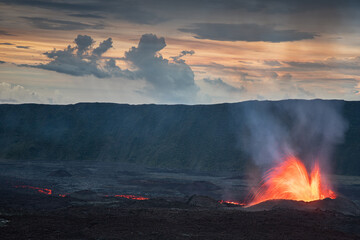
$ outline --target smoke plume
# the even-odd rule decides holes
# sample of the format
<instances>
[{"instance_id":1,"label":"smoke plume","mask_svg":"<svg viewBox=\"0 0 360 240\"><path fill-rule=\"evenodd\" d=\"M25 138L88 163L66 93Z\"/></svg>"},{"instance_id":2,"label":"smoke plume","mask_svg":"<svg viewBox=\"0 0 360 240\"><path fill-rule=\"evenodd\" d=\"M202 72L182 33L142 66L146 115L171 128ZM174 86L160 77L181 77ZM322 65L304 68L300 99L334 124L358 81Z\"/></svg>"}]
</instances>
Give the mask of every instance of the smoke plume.
<instances>
[{"instance_id":1,"label":"smoke plume","mask_svg":"<svg viewBox=\"0 0 360 240\"><path fill-rule=\"evenodd\" d=\"M266 170L277 162L282 161L285 156L292 155L300 157L305 163L307 167L311 167L316 159L325 169L331 167L331 158L335 145L342 142L347 128L347 124L345 120L341 115L342 103L338 101L330 101L314 100L310 101L298 100L287 100L289 101L271 102L248 102L242 110L241 113L244 128L240 136L239 142L243 150L256 165Z\"/></svg>"}]
</instances>

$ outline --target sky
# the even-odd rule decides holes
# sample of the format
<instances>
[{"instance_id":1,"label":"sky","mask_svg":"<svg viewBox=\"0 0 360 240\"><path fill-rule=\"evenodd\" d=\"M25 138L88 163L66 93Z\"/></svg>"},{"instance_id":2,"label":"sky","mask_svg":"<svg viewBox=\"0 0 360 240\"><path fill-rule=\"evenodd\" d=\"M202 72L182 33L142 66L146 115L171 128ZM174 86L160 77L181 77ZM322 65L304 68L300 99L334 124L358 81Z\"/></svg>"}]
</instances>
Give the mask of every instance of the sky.
<instances>
[{"instance_id":1,"label":"sky","mask_svg":"<svg viewBox=\"0 0 360 240\"><path fill-rule=\"evenodd\" d=\"M320 98L325 99L360 100L360 1L356 0L251 0L185 0L179 1L163 0L0 0L0 103L24 103L69 104L80 102L108 102L138 104L208 104L254 100L306 99Z\"/></svg>"}]
</instances>

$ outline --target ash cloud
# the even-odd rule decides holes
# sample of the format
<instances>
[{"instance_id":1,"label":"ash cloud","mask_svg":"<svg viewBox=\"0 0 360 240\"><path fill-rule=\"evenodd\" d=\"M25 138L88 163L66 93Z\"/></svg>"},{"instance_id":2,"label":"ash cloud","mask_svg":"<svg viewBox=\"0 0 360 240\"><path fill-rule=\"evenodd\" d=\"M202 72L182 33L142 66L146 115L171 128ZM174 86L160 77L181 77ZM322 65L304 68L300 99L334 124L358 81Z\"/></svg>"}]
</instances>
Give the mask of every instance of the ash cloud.
<instances>
[{"instance_id":1,"label":"ash cloud","mask_svg":"<svg viewBox=\"0 0 360 240\"><path fill-rule=\"evenodd\" d=\"M275 163L283 160L285 156L291 154L300 157L305 163L310 168L316 159L325 169L331 167L331 158L335 146L343 141L345 132L347 128L347 123L341 114L342 106L341 102L316 100L312 101L298 100L291 100L279 102L250 102L240 111L245 125L243 131L239 136L239 143L250 159L258 166L267 169Z\"/></svg>"}]
</instances>

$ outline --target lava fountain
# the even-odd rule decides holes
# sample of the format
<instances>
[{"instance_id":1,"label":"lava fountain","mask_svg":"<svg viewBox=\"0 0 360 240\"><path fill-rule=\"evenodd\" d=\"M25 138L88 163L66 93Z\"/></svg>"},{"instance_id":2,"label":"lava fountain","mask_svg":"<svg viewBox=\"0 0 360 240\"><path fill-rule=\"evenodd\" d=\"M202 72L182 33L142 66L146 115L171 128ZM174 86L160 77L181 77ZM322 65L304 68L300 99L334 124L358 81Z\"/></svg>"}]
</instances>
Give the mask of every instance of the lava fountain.
<instances>
[{"instance_id":1,"label":"lava fountain","mask_svg":"<svg viewBox=\"0 0 360 240\"><path fill-rule=\"evenodd\" d=\"M324 175L322 175L318 163L316 162L311 172L310 177L306 168L300 159L299 159L294 156L289 156L277 166L267 171L263 179L262 184L254 193L250 198L248 206L251 206L268 200L279 199L283 199L301 201L310 202L308 201L320 200L326 198L336 198L336 194L330 189L326 183L328 182Z\"/></svg>"}]
</instances>

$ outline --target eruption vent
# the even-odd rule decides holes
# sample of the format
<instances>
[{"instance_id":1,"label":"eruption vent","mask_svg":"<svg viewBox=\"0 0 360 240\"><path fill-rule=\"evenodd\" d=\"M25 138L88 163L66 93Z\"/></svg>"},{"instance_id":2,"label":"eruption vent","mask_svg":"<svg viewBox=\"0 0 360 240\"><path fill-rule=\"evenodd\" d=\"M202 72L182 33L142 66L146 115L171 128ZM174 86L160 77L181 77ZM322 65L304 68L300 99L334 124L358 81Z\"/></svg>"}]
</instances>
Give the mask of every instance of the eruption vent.
<instances>
[{"instance_id":1,"label":"eruption vent","mask_svg":"<svg viewBox=\"0 0 360 240\"><path fill-rule=\"evenodd\" d=\"M277 199L284 199L310 202L308 201L320 200L326 198L336 198L336 194L323 183L327 183L325 176L322 176L318 163L315 164L310 175L308 174L307 170L301 160L293 156L291 156L277 166L269 170L263 179L263 183L254 194L247 206L251 206L268 200Z\"/></svg>"}]
</instances>

